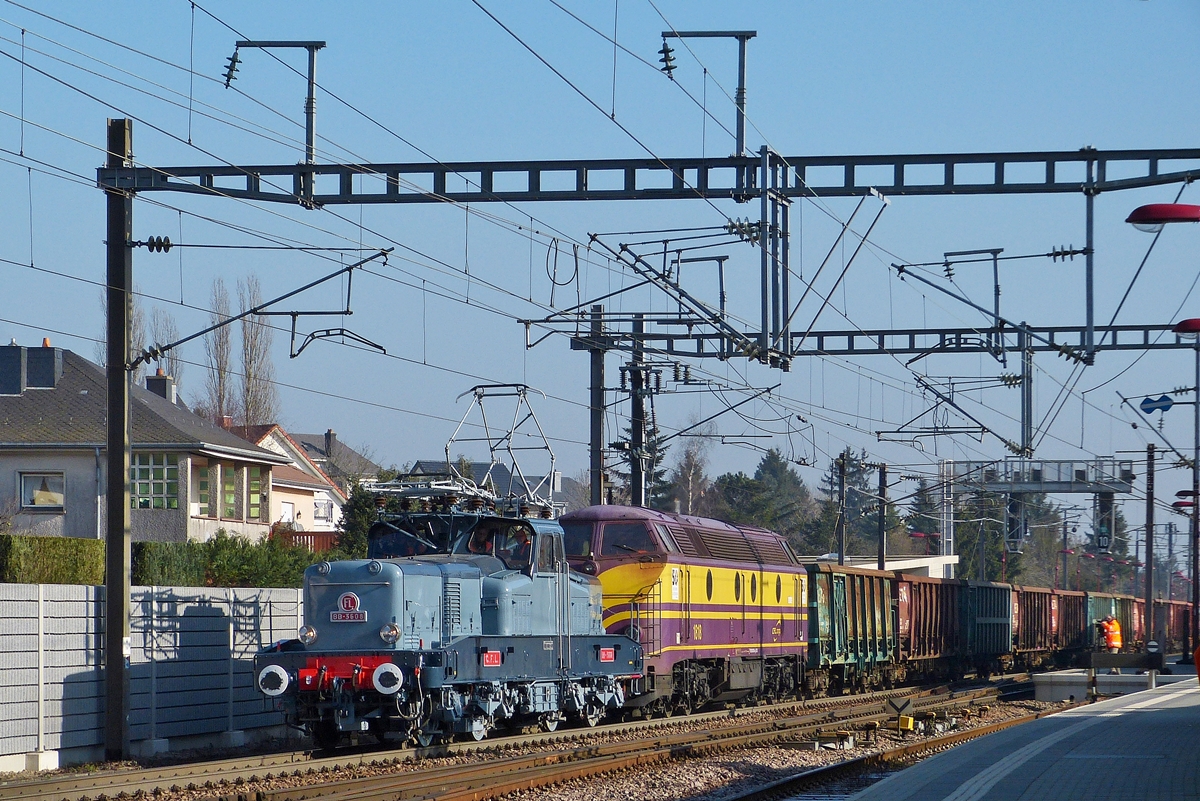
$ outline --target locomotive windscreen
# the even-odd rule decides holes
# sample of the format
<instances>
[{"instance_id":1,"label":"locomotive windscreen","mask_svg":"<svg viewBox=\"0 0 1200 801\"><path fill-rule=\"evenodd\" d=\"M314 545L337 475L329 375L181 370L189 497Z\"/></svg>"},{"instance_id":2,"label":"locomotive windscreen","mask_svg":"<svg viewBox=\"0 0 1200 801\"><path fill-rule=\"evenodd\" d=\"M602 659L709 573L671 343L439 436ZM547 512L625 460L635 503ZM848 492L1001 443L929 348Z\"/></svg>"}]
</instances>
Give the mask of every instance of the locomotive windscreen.
<instances>
[{"instance_id":1,"label":"locomotive windscreen","mask_svg":"<svg viewBox=\"0 0 1200 801\"><path fill-rule=\"evenodd\" d=\"M566 555L570 557L577 557L590 558L592 554L592 540L593 526L591 522L584 523L560 522L564 532L564 544Z\"/></svg>"},{"instance_id":2,"label":"locomotive windscreen","mask_svg":"<svg viewBox=\"0 0 1200 801\"><path fill-rule=\"evenodd\" d=\"M435 554L450 554L452 544L463 537L479 519L473 516L423 514L412 516L402 520L379 521L368 530L368 558L382 559Z\"/></svg>"}]
</instances>

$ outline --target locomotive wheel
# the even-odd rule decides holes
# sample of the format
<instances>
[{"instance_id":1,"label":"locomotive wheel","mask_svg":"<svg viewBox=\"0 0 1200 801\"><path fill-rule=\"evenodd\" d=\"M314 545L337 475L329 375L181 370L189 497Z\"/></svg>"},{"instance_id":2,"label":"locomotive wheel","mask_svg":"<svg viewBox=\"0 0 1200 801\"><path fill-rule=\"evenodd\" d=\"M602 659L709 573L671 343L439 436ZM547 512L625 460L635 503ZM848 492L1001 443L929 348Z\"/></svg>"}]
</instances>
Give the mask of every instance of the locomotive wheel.
<instances>
[{"instance_id":1,"label":"locomotive wheel","mask_svg":"<svg viewBox=\"0 0 1200 801\"><path fill-rule=\"evenodd\" d=\"M322 719L314 724L312 734L315 743L319 749L326 750L333 750L337 747L341 739L341 734L338 730L335 722L331 720L326 720Z\"/></svg>"},{"instance_id":2,"label":"locomotive wheel","mask_svg":"<svg viewBox=\"0 0 1200 801\"><path fill-rule=\"evenodd\" d=\"M603 717L603 710L597 703L589 702L586 706L583 712L582 719L585 725L590 728L597 726Z\"/></svg>"},{"instance_id":3,"label":"locomotive wheel","mask_svg":"<svg viewBox=\"0 0 1200 801\"><path fill-rule=\"evenodd\" d=\"M481 741L487 737L487 726L481 726L477 728L473 726L470 731L462 733L459 737L462 741L470 742L474 741L475 742Z\"/></svg>"},{"instance_id":4,"label":"locomotive wheel","mask_svg":"<svg viewBox=\"0 0 1200 801\"><path fill-rule=\"evenodd\" d=\"M550 733L556 731L560 721L558 716L550 714L543 715L540 721L540 726L543 731Z\"/></svg>"},{"instance_id":5,"label":"locomotive wheel","mask_svg":"<svg viewBox=\"0 0 1200 801\"><path fill-rule=\"evenodd\" d=\"M438 733L419 730L413 734L413 739L419 748L428 748L442 739Z\"/></svg>"}]
</instances>

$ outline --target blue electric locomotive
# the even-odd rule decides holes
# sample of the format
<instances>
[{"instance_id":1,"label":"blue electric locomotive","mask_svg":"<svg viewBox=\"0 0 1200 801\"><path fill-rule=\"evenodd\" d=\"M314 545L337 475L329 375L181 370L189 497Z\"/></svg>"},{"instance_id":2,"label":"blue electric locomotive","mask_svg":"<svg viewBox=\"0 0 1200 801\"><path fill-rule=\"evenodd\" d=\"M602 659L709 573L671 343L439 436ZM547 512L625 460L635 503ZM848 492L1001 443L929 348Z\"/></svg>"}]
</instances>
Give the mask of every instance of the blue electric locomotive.
<instances>
[{"instance_id":1,"label":"blue electric locomotive","mask_svg":"<svg viewBox=\"0 0 1200 801\"><path fill-rule=\"evenodd\" d=\"M321 747L335 747L346 734L361 733L428 744L457 734L480 740L495 728L537 725L551 731L569 717L591 726L642 689L643 661L641 645L625 636L604 633L600 581L571 571L564 554L562 532L556 521L531 517L523 507L496 510L496 498L460 483L404 482L386 489L402 499L400 514L383 514L370 531L368 559L318 563L304 575L304 623L298 639L280 643L255 657L258 688L277 700L289 724L306 729Z\"/></svg>"}]
</instances>

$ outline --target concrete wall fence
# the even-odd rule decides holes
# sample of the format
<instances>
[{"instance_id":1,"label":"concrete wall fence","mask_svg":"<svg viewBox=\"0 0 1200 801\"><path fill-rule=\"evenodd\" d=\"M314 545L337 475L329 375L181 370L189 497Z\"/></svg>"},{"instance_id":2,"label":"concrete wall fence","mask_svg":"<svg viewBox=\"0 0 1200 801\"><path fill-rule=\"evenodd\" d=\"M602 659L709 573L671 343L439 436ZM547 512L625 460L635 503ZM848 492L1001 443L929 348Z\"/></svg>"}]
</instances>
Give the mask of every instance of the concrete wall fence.
<instances>
[{"instance_id":1,"label":"concrete wall fence","mask_svg":"<svg viewBox=\"0 0 1200 801\"><path fill-rule=\"evenodd\" d=\"M130 722L131 751L140 756L171 750L215 746L237 747L251 740L287 735L280 715L254 687L253 658L256 652L278 640L292 638L303 619L300 589L235 589L168 587L133 587L131 594ZM104 587L0 584L0 771L37 770L101 760L103 756L105 696L103 655Z\"/></svg>"}]
</instances>

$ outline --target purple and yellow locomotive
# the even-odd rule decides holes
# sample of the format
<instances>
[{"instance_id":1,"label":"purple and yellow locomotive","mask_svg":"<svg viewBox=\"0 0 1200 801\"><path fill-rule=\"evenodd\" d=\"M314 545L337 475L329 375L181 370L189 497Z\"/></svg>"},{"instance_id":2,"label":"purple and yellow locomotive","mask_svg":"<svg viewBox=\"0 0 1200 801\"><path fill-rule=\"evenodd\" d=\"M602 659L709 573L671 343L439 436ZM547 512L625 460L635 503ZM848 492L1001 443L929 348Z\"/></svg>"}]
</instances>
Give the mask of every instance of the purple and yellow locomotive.
<instances>
[{"instance_id":1,"label":"purple and yellow locomotive","mask_svg":"<svg viewBox=\"0 0 1200 801\"><path fill-rule=\"evenodd\" d=\"M644 694L627 700L648 715L692 710L712 702L780 699L795 695L807 676L804 662L809 633L808 575L780 536L769 531L636 507L598 506L561 516L567 558L573 570L599 577L604 593L604 624L609 633L625 633L642 643L645 661Z\"/></svg>"}]
</instances>

